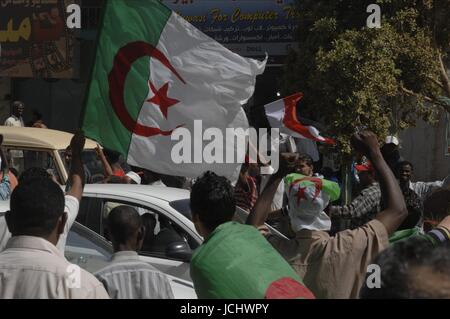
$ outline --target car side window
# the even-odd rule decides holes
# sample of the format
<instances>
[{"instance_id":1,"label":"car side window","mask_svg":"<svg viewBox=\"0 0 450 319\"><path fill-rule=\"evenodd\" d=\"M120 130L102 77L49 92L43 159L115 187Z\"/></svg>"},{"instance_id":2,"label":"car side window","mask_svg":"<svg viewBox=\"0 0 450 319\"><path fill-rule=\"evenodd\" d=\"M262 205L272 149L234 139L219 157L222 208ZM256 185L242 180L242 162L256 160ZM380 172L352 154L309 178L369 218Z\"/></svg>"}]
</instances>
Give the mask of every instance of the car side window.
<instances>
[{"instance_id":1,"label":"car side window","mask_svg":"<svg viewBox=\"0 0 450 319\"><path fill-rule=\"evenodd\" d=\"M80 207L76 221L100 235L104 237L103 225L102 206L102 202L100 199L88 197L83 197L80 203Z\"/></svg>"},{"instance_id":2,"label":"car side window","mask_svg":"<svg viewBox=\"0 0 450 319\"><path fill-rule=\"evenodd\" d=\"M168 258L165 251L170 244L185 242L192 251L199 246L193 237L175 222L161 213L153 209L145 207L140 207L130 203L105 200L103 208L103 225L107 225L105 221L110 211L114 208L121 205L128 205L135 208L142 217L144 226L146 230L143 246L140 252L146 255L150 255L159 257ZM108 232L105 226L104 232L107 239L109 239Z\"/></svg>"}]
</instances>

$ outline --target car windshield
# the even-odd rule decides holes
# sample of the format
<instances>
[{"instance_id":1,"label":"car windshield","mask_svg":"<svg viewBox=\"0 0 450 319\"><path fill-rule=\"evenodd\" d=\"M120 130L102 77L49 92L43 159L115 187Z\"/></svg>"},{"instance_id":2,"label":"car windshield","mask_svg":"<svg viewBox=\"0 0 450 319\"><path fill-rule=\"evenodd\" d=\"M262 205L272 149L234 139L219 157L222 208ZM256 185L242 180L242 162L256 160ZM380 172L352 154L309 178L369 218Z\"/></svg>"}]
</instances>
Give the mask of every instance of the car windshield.
<instances>
[{"instance_id":1,"label":"car windshield","mask_svg":"<svg viewBox=\"0 0 450 319\"><path fill-rule=\"evenodd\" d=\"M59 182L61 179L54 158L51 153L45 150L38 150L22 149L14 147L6 149L7 153L11 160L11 168L16 176L19 176L27 169L36 167L45 169L48 173L52 174Z\"/></svg>"},{"instance_id":2,"label":"car windshield","mask_svg":"<svg viewBox=\"0 0 450 319\"><path fill-rule=\"evenodd\" d=\"M85 166L84 167L86 172L87 183L95 183L100 181L104 179L102 163L100 161L97 157L96 151L93 149L88 149L83 151L82 155L82 159ZM59 154L66 168L67 172L69 172L70 153L66 153L66 150L59 150Z\"/></svg>"}]
</instances>

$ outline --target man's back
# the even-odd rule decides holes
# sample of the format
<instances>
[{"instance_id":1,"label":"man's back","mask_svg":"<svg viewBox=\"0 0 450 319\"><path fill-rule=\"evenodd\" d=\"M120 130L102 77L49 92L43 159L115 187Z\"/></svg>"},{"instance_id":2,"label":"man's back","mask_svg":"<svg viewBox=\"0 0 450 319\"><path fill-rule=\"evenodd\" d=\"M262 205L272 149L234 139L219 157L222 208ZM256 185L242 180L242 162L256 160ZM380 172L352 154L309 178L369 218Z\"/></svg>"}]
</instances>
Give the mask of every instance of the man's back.
<instances>
[{"instance_id":1,"label":"man's back","mask_svg":"<svg viewBox=\"0 0 450 319\"><path fill-rule=\"evenodd\" d=\"M95 275L104 285L110 297L114 299L172 299L174 298L169 279L165 275L149 264L139 260L139 256L136 252L128 251L122 251L114 254L110 265L96 272Z\"/></svg>"},{"instance_id":2,"label":"man's back","mask_svg":"<svg viewBox=\"0 0 450 319\"><path fill-rule=\"evenodd\" d=\"M302 278L305 284L318 298L323 299L337 298L341 299L356 298L363 282L367 266L375 256L389 246L387 230L377 219L372 221L354 230L347 230L339 232L334 237L330 237L327 232L321 231L302 230L298 232L295 239L289 240L282 240L272 236L268 238L270 242L291 265Z\"/></svg>"},{"instance_id":3,"label":"man's back","mask_svg":"<svg viewBox=\"0 0 450 319\"><path fill-rule=\"evenodd\" d=\"M10 239L5 250L0 255L0 299L9 299L13 298L28 299L101 299L109 298L101 283L94 276L82 269L69 263L54 245L42 238L29 236L18 236Z\"/></svg>"}]
</instances>

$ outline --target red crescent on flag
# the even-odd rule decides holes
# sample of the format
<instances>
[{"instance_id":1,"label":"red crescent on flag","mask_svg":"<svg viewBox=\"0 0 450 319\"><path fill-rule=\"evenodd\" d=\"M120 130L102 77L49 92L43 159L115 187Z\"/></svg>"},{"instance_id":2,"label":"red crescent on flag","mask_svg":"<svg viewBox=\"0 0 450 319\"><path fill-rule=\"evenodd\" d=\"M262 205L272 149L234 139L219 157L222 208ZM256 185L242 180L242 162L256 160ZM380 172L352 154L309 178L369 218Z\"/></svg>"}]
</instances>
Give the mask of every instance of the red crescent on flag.
<instances>
[{"instance_id":1,"label":"red crescent on flag","mask_svg":"<svg viewBox=\"0 0 450 319\"><path fill-rule=\"evenodd\" d=\"M296 110L296 106L299 101L303 98L303 93L298 93L284 99L285 106L285 116L283 122L285 126L291 130L300 134L309 139L316 141L334 145L336 142L332 139L325 137L323 141L312 135L308 128L301 124L297 117Z\"/></svg>"},{"instance_id":2,"label":"red crescent on flag","mask_svg":"<svg viewBox=\"0 0 450 319\"><path fill-rule=\"evenodd\" d=\"M160 61L166 67L182 82L186 84L184 80L175 69L164 54L151 44L141 41L137 41L126 45L119 50L114 59L113 67L108 77L109 83L109 95L112 106L121 123L131 132L140 136L149 137L157 135L169 136L174 130L164 131L158 128L145 126L138 123L131 116L126 108L124 92L126 78L134 62L138 59L145 56L152 57Z\"/></svg>"}]
</instances>

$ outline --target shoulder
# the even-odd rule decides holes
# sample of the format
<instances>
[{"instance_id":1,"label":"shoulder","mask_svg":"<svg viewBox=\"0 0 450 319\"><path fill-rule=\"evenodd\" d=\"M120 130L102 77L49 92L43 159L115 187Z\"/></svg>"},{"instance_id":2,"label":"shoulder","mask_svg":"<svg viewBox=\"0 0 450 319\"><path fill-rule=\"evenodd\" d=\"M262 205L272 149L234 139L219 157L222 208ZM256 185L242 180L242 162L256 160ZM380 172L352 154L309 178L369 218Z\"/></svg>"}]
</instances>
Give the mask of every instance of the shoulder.
<instances>
[{"instance_id":1,"label":"shoulder","mask_svg":"<svg viewBox=\"0 0 450 319\"><path fill-rule=\"evenodd\" d=\"M333 237L331 237L330 244L337 247L343 247L353 252L358 251L364 251L369 247L374 245L382 247L387 247L389 244L389 239L387 230L385 226L378 220L374 219L364 225L352 230L347 230L339 232Z\"/></svg>"}]
</instances>

